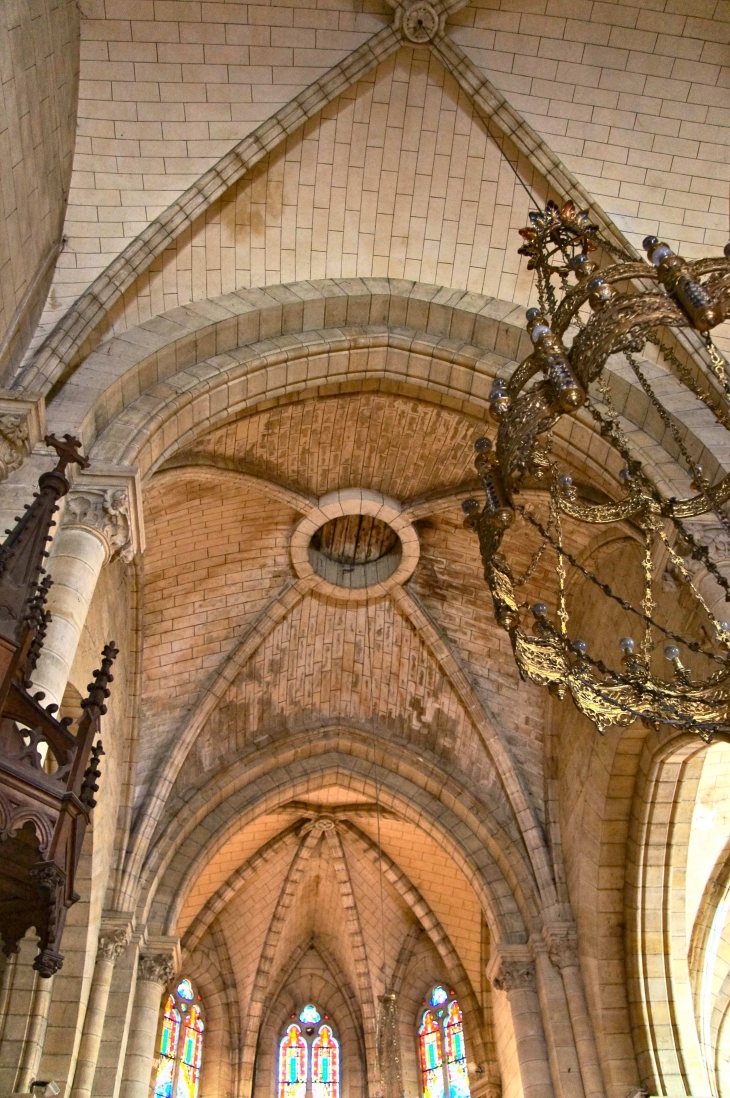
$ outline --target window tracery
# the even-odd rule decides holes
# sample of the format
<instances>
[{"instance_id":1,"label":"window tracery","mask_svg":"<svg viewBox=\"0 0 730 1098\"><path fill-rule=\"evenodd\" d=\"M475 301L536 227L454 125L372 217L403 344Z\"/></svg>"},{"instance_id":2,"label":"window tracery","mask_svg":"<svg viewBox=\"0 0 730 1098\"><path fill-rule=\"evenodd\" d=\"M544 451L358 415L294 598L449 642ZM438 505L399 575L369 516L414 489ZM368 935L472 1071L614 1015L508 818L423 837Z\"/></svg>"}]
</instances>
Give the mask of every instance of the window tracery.
<instances>
[{"instance_id":1,"label":"window tracery","mask_svg":"<svg viewBox=\"0 0 730 1098\"><path fill-rule=\"evenodd\" d=\"M442 985L437 985L423 1004L424 1008L418 1033L419 1053L423 1098L471 1098L464 1035L463 1014L453 991L447 991Z\"/></svg>"},{"instance_id":2,"label":"window tracery","mask_svg":"<svg viewBox=\"0 0 730 1098\"><path fill-rule=\"evenodd\" d=\"M202 1060L204 1026L200 999L189 980L183 979L166 997L159 1048L159 1058L153 1094L153 1098L197 1098Z\"/></svg>"},{"instance_id":3,"label":"window tracery","mask_svg":"<svg viewBox=\"0 0 730 1098\"><path fill-rule=\"evenodd\" d=\"M279 1044L278 1073L278 1098L339 1098L340 1084L340 1047L327 1016L322 1017L314 1004L306 1004L298 1015L293 1015Z\"/></svg>"}]
</instances>

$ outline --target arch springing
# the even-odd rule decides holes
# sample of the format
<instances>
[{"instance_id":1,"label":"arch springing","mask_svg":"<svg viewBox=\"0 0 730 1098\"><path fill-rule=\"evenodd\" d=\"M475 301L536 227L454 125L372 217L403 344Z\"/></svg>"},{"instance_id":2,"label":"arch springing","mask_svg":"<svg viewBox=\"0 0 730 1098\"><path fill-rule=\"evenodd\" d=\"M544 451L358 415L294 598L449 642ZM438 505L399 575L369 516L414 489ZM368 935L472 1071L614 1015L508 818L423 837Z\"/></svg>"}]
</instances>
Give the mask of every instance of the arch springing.
<instances>
[{"instance_id":1,"label":"arch springing","mask_svg":"<svg viewBox=\"0 0 730 1098\"><path fill-rule=\"evenodd\" d=\"M159 1061L156 1074L153 1098L197 1098L202 1060L204 1025L198 996L189 980L184 979L166 996L159 1048Z\"/></svg>"},{"instance_id":2,"label":"arch springing","mask_svg":"<svg viewBox=\"0 0 730 1098\"><path fill-rule=\"evenodd\" d=\"M453 991L449 992L442 985L437 985L432 990L427 1001L423 1003L424 1008L418 1033L419 1056L423 1098L470 1098L470 1090L464 1034L463 1015Z\"/></svg>"}]
</instances>

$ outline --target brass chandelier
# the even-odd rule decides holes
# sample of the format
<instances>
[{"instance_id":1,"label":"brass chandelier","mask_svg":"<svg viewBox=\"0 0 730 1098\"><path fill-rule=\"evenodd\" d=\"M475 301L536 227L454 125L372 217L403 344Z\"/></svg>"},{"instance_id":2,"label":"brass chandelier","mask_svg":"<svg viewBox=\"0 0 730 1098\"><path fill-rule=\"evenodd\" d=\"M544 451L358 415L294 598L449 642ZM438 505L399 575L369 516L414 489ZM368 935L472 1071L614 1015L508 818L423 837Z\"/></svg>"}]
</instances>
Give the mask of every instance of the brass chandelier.
<instances>
[{"instance_id":1,"label":"brass chandelier","mask_svg":"<svg viewBox=\"0 0 730 1098\"><path fill-rule=\"evenodd\" d=\"M490 416L497 424L496 438L476 441L476 466L487 500L468 499L462 504L466 526L476 533L498 624L508 632L520 674L563 698L566 694L600 730L641 720L650 726L669 725L709 740L718 732L730 732L730 624L716 617L698 586L691 562L696 562L730 603L730 586L703 540L697 517L712 514L723 532L730 532L724 505L730 498L730 475L713 485L689 451L675 417L658 395L640 354L650 351L680 385L685 403L697 401L723 430L730 432L730 370L709 335L730 313L730 244L723 257L686 261L653 236L643 240L649 262L638 260L603 237L587 212L549 202L545 211L531 212L520 253L529 257L528 268L536 272L539 308L527 309L527 325L534 350L508 377L494 379L490 397ZM607 364L631 371L683 460L692 485L686 498L667 497L633 452L612 399ZM576 484L554 456L553 430L563 417L590 417L622 468L610 492L596 483ZM612 612L633 618L639 637L615 637L616 659L606 661L595 649L605 647L605 637L582 639L573 633L569 596L571 575L606 602ZM643 594L637 600L624 597L592 569L584 551L590 526L612 526L638 546L638 563L625 565ZM692 636L685 635L669 613L658 614L657 585L667 566L691 600ZM545 600L520 601L519 591L550 563L555 573L550 582L553 611ZM706 353L686 360L676 338L689 328ZM516 569L517 546L538 544L522 576Z\"/></svg>"}]
</instances>

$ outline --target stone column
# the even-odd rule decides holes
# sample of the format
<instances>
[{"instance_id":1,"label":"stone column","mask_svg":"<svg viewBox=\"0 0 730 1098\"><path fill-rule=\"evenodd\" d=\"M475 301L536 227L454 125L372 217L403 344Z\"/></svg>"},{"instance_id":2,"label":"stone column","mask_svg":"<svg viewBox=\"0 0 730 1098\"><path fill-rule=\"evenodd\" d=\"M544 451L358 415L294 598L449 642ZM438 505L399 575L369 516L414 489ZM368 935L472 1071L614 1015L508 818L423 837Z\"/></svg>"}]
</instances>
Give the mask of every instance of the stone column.
<instances>
[{"instance_id":1,"label":"stone column","mask_svg":"<svg viewBox=\"0 0 730 1098\"><path fill-rule=\"evenodd\" d=\"M123 1079L119 1098L148 1098L162 996L166 985L175 976L176 964L170 952L151 954L142 954L139 958L134 1007L126 1053Z\"/></svg>"},{"instance_id":2,"label":"stone column","mask_svg":"<svg viewBox=\"0 0 730 1098\"><path fill-rule=\"evenodd\" d=\"M593 1031L586 1001L576 942L571 934L559 935L552 933L546 936L550 960L559 970L562 976L584 1090L586 1098L605 1098L605 1090Z\"/></svg>"},{"instance_id":3,"label":"stone column","mask_svg":"<svg viewBox=\"0 0 730 1098\"><path fill-rule=\"evenodd\" d=\"M52 616L33 681L46 695L46 704L51 701L60 705L93 594L103 565L117 558L129 562L137 550L144 550L138 472L127 467L102 468L79 475L65 500L62 521L53 543L47 569L53 580L47 604Z\"/></svg>"},{"instance_id":4,"label":"stone column","mask_svg":"<svg viewBox=\"0 0 730 1098\"><path fill-rule=\"evenodd\" d=\"M102 1035L115 963L130 943L131 925L100 931L96 961L83 1029L71 1094L72 1098L88 1098L91 1094Z\"/></svg>"},{"instance_id":5,"label":"stone column","mask_svg":"<svg viewBox=\"0 0 730 1098\"><path fill-rule=\"evenodd\" d=\"M535 963L538 998L540 1003L552 1080L556 1098L585 1098L580 1068L563 982L559 972L551 962L545 942L540 938L531 937L529 945Z\"/></svg>"},{"instance_id":6,"label":"stone column","mask_svg":"<svg viewBox=\"0 0 730 1098\"><path fill-rule=\"evenodd\" d=\"M36 975L35 984L27 1032L15 1090L25 1093L29 1091L31 1082L36 1078L41 1060L48 1022L48 1016L55 977L45 978Z\"/></svg>"},{"instance_id":7,"label":"stone column","mask_svg":"<svg viewBox=\"0 0 730 1098\"><path fill-rule=\"evenodd\" d=\"M506 993L509 1004L522 1083L525 1098L555 1098L551 1077L549 1061L536 984L535 966L526 947L516 946L502 946L491 958L487 968L487 975L494 989Z\"/></svg>"}]
</instances>

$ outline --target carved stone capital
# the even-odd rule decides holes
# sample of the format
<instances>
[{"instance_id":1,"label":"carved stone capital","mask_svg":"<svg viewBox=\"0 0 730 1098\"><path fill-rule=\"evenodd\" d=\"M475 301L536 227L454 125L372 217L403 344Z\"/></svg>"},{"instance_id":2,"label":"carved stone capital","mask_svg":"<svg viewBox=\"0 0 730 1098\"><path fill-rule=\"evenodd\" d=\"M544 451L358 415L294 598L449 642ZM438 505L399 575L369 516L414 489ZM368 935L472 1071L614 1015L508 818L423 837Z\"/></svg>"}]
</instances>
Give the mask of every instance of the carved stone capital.
<instances>
[{"instance_id":1,"label":"carved stone capital","mask_svg":"<svg viewBox=\"0 0 730 1098\"><path fill-rule=\"evenodd\" d=\"M516 990L536 990L536 984L535 965L527 948L523 946L510 947L504 946L493 954L487 967L487 975L492 985L496 990L510 992Z\"/></svg>"},{"instance_id":2,"label":"carved stone capital","mask_svg":"<svg viewBox=\"0 0 730 1098\"><path fill-rule=\"evenodd\" d=\"M99 936L97 956L114 964L129 945L131 938L131 923L124 927L111 928L101 931Z\"/></svg>"},{"instance_id":3,"label":"carved stone capital","mask_svg":"<svg viewBox=\"0 0 730 1098\"><path fill-rule=\"evenodd\" d=\"M547 942L549 958L553 964L562 971L564 968L577 967L579 962L576 942L567 938L551 937Z\"/></svg>"},{"instance_id":4,"label":"carved stone capital","mask_svg":"<svg viewBox=\"0 0 730 1098\"><path fill-rule=\"evenodd\" d=\"M163 987L175 977L176 967L173 957L169 954L141 954L138 963L138 979L146 981L159 983Z\"/></svg>"},{"instance_id":5,"label":"carved stone capital","mask_svg":"<svg viewBox=\"0 0 730 1098\"><path fill-rule=\"evenodd\" d=\"M101 537L107 547L107 561L120 559L126 563L130 562L137 552L144 549L140 484L138 470L125 467L105 467L100 463L93 470L79 474L66 500L63 521L65 527L82 527L92 530Z\"/></svg>"},{"instance_id":6,"label":"carved stone capital","mask_svg":"<svg viewBox=\"0 0 730 1098\"><path fill-rule=\"evenodd\" d=\"M0 390L0 481L5 480L13 472L18 469L46 433L45 402L43 397L33 394L27 394L22 400L5 390Z\"/></svg>"}]
</instances>

